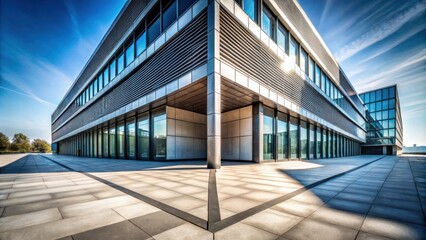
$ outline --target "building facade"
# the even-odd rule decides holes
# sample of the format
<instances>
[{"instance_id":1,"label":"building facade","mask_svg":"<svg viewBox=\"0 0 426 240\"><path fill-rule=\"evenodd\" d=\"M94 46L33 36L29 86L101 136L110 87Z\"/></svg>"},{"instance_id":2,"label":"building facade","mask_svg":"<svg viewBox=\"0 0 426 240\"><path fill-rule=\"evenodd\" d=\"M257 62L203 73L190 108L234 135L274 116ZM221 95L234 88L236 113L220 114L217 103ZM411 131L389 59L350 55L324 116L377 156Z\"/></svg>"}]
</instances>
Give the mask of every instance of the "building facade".
<instances>
[{"instance_id":1,"label":"building facade","mask_svg":"<svg viewBox=\"0 0 426 240\"><path fill-rule=\"evenodd\" d=\"M365 104L367 121L366 126L367 133L366 138L366 144L362 144L362 154L375 154L396 155L402 153L403 141L403 130L401 113L399 101L397 84L384 88L378 89L360 94L361 98Z\"/></svg>"},{"instance_id":2,"label":"building facade","mask_svg":"<svg viewBox=\"0 0 426 240\"><path fill-rule=\"evenodd\" d=\"M256 162L340 157L361 154L361 144L366 142L366 116L362 101L296 0L160 0L142 1L132 0L127 2L86 65L52 115L52 143L57 146L57 153L77 156L150 160L206 159L209 168L219 168L222 160L249 161Z\"/></svg>"}]
</instances>

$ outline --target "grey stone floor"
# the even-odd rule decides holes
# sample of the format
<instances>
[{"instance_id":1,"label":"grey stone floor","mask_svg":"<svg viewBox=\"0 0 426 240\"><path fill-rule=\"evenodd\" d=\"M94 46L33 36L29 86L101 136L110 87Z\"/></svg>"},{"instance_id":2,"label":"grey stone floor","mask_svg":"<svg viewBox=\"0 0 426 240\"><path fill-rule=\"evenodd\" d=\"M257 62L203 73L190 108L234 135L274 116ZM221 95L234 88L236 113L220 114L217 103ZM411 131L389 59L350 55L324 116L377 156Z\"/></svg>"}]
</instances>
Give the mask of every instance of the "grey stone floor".
<instances>
[{"instance_id":1,"label":"grey stone floor","mask_svg":"<svg viewBox=\"0 0 426 240\"><path fill-rule=\"evenodd\" d=\"M228 162L217 172L206 170L204 161L172 162L147 162L127 160L96 159L51 155L15 155L11 156L0 156L0 162L4 163L0 170L0 239L214 239L426 239L426 156L360 156L332 159L257 164Z\"/></svg>"}]
</instances>

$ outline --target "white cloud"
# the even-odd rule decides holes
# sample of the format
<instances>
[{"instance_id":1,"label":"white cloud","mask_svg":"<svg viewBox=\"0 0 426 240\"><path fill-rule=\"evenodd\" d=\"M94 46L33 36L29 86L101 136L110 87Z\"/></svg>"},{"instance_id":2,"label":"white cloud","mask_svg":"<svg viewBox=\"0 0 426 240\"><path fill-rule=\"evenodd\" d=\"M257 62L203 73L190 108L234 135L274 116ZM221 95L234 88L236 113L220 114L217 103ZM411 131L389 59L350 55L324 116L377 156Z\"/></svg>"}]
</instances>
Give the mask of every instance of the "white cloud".
<instances>
[{"instance_id":1,"label":"white cloud","mask_svg":"<svg viewBox=\"0 0 426 240\"><path fill-rule=\"evenodd\" d=\"M423 12L426 8L426 3L422 2L418 2L411 7L407 9L401 11L391 17L386 21L370 30L364 34L360 37L346 45L337 52L336 57L337 61L343 61L347 59L362 50L387 37L395 32L402 26L410 20L418 15Z\"/></svg>"}]
</instances>

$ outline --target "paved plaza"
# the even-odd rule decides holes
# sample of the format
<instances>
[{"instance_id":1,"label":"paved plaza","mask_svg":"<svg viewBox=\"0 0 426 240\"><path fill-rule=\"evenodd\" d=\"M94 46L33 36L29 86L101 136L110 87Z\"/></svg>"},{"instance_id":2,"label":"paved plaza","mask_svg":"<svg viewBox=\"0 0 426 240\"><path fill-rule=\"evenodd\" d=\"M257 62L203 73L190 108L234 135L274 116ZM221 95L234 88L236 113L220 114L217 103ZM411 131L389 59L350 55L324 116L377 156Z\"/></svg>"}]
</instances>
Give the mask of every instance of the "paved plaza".
<instances>
[{"instance_id":1,"label":"paved plaza","mask_svg":"<svg viewBox=\"0 0 426 240\"><path fill-rule=\"evenodd\" d=\"M239 162L223 162L223 167L218 171L206 169L206 161L151 162L147 161L82 158L47 154L43 155L0 155L0 239L206 239L416 239L426 239L426 156L359 156L307 161L275 162L259 164Z\"/></svg>"}]
</instances>

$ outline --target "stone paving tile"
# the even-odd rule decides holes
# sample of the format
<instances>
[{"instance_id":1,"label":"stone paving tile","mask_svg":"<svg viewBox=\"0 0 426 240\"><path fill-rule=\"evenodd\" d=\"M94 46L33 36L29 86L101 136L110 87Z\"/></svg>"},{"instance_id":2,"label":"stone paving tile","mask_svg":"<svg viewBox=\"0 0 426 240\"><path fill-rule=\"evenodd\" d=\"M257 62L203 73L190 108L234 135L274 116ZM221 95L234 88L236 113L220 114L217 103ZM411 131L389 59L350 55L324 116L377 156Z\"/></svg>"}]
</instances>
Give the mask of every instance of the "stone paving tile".
<instances>
[{"instance_id":1,"label":"stone paving tile","mask_svg":"<svg viewBox=\"0 0 426 240\"><path fill-rule=\"evenodd\" d=\"M404 222L409 222L411 223L424 225L425 223L422 212L418 211L407 210L398 208L391 207L380 205L374 204L369 212L369 216L386 219L391 219Z\"/></svg>"},{"instance_id":2,"label":"stone paving tile","mask_svg":"<svg viewBox=\"0 0 426 240\"><path fill-rule=\"evenodd\" d=\"M220 204L221 208L222 208L235 212L241 212L250 208L257 206L257 205L261 204L261 202L252 200L246 198L238 197L234 197L221 201Z\"/></svg>"},{"instance_id":3,"label":"stone paving tile","mask_svg":"<svg viewBox=\"0 0 426 240\"><path fill-rule=\"evenodd\" d=\"M62 219L62 216L57 208L44 209L46 210L37 211L29 213L0 218L0 232L9 231L9 230L18 229L26 227L40 224L57 220Z\"/></svg>"},{"instance_id":4,"label":"stone paving tile","mask_svg":"<svg viewBox=\"0 0 426 240\"><path fill-rule=\"evenodd\" d=\"M294 215L302 217L307 217L310 215L315 211L323 205L321 204L309 204L297 201L293 199L291 199L276 205L271 208L273 209L284 212Z\"/></svg>"},{"instance_id":5,"label":"stone paving tile","mask_svg":"<svg viewBox=\"0 0 426 240\"><path fill-rule=\"evenodd\" d=\"M346 211L337 210L330 208L326 207L322 207L315 212L308 218L318 221L329 223L340 226L350 228L357 230L362 226L365 216L360 214L348 212Z\"/></svg>"},{"instance_id":6,"label":"stone paving tile","mask_svg":"<svg viewBox=\"0 0 426 240\"><path fill-rule=\"evenodd\" d=\"M361 231L386 237L396 239L404 239L417 240L426 239L426 230L425 226L414 224L385 219L378 218L367 216L362 226Z\"/></svg>"},{"instance_id":7,"label":"stone paving tile","mask_svg":"<svg viewBox=\"0 0 426 240\"><path fill-rule=\"evenodd\" d=\"M349 239L355 239L356 235L357 235L357 231L352 229L339 226L322 222L320 222L308 219L305 219L283 235L284 237L295 240L315 239L318 240L336 240L340 239L344 240Z\"/></svg>"},{"instance_id":8,"label":"stone paving tile","mask_svg":"<svg viewBox=\"0 0 426 240\"><path fill-rule=\"evenodd\" d=\"M388 238L372 234L363 232L359 232L357 236L356 240L390 240L392 239Z\"/></svg>"},{"instance_id":9,"label":"stone paving tile","mask_svg":"<svg viewBox=\"0 0 426 240\"><path fill-rule=\"evenodd\" d=\"M189 223L184 224L165 231L153 236L155 240L168 240L172 239L177 240L183 239L188 240L213 240L213 233L198 227L194 225Z\"/></svg>"},{"instance_id":10,"label":"stone paving tile","mask_svg":"<svg viewBox=\"0 0 426 240\"><path fill-rule=\"evenodd\" d=\"M274 234L257 228L240 222L230 226L230 227L226 228L215 233L215 237L214 235L215 240L233 240L238 239L253 240L257 240L261 239L264 240L275 239L279 236Z\"/></svg>"},{"instance_id":11,"label":"stone paving tile","mask_svg":"<svg viewBox=\"0 0 426 240\"><path fill-rule=\"evenodd\" d=\"M0 207L5 207L15 205L23 204L28 203L32 203L45 200L49 200L52 199L51 195L49 194L41 194L43 195L38 195L30 196L15 198L7 199L0 201Z\"/></svg>"},{"instance_id":12,"label":"stone paving tile","mask_svg":"<svg viewBox=\"0 0 426 240\"><path fill-rule=\"evenodd\" d=\"M183 220L163 211L158 211L135 218L131 219L130 221L150 235L153 236L186 223L187 222Z\"/></svg>"},{"instance_id":13,"label":"stone paving tile","mask_svg":"<svg viewBox=\"0 0 426 240\"><path fill-rule=\"evenodd\" d=\"M143 202L139 202L139 203L113 208L113 210L114 210L122 216L127 219L131 219L134 218L148 214L159 211L161 210L153 206Z\"/></svg>"},{"instance_id":14,"label":"stone paving tile","mask_svg":"<svg viewBox=\"0 0 426 240\"><path fill-rule=\"evenodd\" d=\"M125 221L113 224L107 226L84 232L77 234L72 236L73 240L88 240L101 239L120 240L125 238L127 240L142 240L151 238L151 236L146 233L136 226L128 221Z\"/></svg>"}]
</instances>

